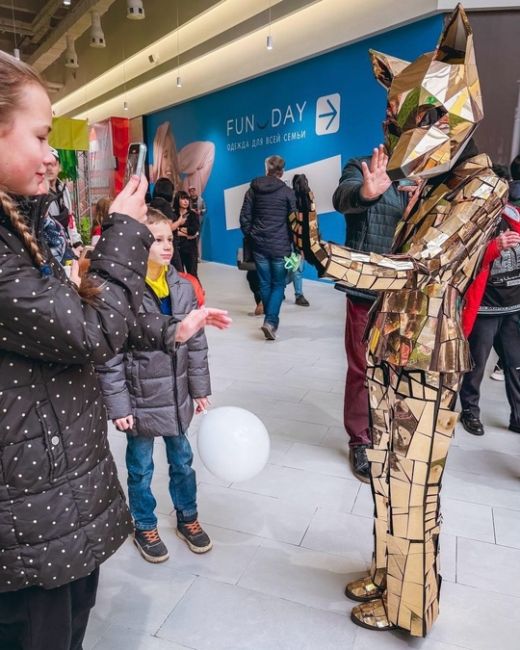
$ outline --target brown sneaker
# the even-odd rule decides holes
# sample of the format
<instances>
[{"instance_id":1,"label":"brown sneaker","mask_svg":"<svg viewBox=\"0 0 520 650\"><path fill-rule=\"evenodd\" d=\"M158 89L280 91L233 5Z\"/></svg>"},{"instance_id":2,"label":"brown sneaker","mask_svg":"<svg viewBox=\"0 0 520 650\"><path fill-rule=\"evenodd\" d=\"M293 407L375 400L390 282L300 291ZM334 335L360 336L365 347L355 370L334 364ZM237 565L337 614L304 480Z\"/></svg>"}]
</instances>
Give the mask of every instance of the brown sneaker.
<instances>
[{"instance_id":1,"label":"brown sneaker","mask_svg":"<svg viewBox=\"0 0 520 650\"><path fill-rule=\"evenodd\" d=\"M143 558L152 563L160 563L168 560L169 556L168 550L160 538L157 528L150 530L136 530L134 536L134 543L143 557Z\"/></svg>"},{"instance_id":2,"label":"brown sneaker","mask_svg":"<svg viewBox=\"0 0 520 650\"><path fill-rule=\"evenodd\" d=\"M264 314L264 310L263 305L261 302L256 305L254 312L255 317L256 316L260 316Z\"/></svg>"},{"instance_id":3,"label":"brown sneaker","mask_svg":"<svg viewBox=\"0 0 520 650\"><path fill-rule=\"evenodd\" d=\"M177 526L176 533L179 538L186 542L191 551L198 554L207 553L212 547L212 543L208 535L202 528L197 520L190 522L186 522L178 521Z\"/></svg>"}]
</instances>

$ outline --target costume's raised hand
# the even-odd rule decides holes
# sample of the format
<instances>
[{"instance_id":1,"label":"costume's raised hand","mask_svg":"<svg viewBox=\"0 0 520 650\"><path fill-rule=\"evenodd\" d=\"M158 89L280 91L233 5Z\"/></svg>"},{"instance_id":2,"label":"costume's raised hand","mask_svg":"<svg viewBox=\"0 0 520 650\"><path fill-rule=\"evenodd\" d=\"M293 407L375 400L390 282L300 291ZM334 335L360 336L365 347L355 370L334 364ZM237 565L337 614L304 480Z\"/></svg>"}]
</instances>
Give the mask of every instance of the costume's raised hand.
<instances>
[{"instance_id":1,"label":"costume's raised hand","mask_svg":"<svg viewBox=\"0 0 520 650\"><path fill-rule=\"evenodd\" d=\"M391 185L391 180L386 171L388 161L388 157L385 152L384 146L380 145L378 148L374 148L372 157L370 161L370 165L363 161L362 163L363 183L360 190L361 198L367 201L372 201L380 197Z\"/></svg>"}]
</instances>

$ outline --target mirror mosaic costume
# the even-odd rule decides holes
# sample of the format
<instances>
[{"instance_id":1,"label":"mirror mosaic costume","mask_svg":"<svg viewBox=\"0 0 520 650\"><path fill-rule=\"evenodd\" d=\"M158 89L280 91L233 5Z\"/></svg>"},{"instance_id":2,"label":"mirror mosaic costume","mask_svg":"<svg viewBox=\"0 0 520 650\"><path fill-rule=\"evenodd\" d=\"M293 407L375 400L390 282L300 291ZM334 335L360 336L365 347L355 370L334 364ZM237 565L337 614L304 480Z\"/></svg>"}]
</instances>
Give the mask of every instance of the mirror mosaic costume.
<instances>
[{"instance_id":1,"label":"mirror mosaic costume","mask_svg":"<svg viewBox=\"0 0 520 650\"><path fill-rule=\"evenodd\" d=\"M472 367L469 349L459 322L463 297L478 267L486 245L498 225L507 196L507 185L492 173L490 159L484 154L466 158L462 154L483 114L482 103L471 28L460 4L448 19L436 49L411 63L371 51L375 76L388 90L387 118L384 124L389 161L387 171L392 180L409 177L420 184L397 229L391 255L366 254L320 240L315 212L305 221L292 220L295 243L321 274L349 286L381 292L369 319L367 379L370 399L370 421L374 447L368 450L375 510L375 547L370 575L347 585L346 595L360 603L351 612L354 623L373 630L404 629L414 636L426 636L438 616L440 581L438 561L440 522L440 488L448 450L458 416L453 407L463 374Z\"/></svg>"}]
</instances>

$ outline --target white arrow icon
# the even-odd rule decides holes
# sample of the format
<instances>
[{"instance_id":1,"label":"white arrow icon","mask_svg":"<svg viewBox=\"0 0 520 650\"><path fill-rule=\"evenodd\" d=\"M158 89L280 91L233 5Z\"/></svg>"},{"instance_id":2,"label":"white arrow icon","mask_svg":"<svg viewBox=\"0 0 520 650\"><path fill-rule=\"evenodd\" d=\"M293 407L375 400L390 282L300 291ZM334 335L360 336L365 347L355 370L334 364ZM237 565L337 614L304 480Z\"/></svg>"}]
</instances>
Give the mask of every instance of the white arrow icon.
<instances>
[{"instance_id":1,"label":"white arrow icon","mask_svg":"<svg viewBox=\"0 0 520 650\"><path fill-rule=\"evenodd\" d=\"M335 133L339 130L340 124L340 112L341 98L339 93L335 93L330 95L319 97L316 103L316 119L315 130L317 135L325 135Z\"/></svg>"}]
</instances>

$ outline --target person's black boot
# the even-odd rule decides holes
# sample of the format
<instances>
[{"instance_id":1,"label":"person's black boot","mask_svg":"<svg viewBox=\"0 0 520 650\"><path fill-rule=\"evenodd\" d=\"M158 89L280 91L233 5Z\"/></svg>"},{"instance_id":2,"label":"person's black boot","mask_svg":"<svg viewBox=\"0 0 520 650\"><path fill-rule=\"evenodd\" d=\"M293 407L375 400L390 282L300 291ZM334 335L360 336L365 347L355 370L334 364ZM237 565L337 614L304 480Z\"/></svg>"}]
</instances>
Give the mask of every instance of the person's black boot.
<instances>
[{"instance_id":1,"label":"person's black boot","mask_svg":"<svg viewBox=\"0 0 520 650\"><path fill-rule=\"evenodd\" d=\"M370 465L367 456L366 451L369 445L357 445L350 448L350 461L353 473L361 481L365 483L370 483Z\"/></svg>"},{"instance_id":2,"label":"person's black boot","mask_svg":"<svg viewBox=\"0 0 520 650\"><path fill-rule=\"evenodd\" d=\"M484 435L485 431L480 419L468 411L462 411L460 419L462 425L465 430L470 434L480 436Z\"/></svg>"}]
</instances>

